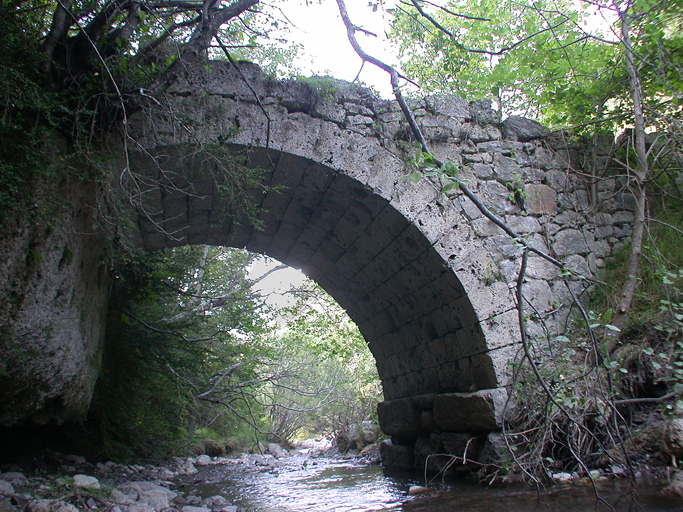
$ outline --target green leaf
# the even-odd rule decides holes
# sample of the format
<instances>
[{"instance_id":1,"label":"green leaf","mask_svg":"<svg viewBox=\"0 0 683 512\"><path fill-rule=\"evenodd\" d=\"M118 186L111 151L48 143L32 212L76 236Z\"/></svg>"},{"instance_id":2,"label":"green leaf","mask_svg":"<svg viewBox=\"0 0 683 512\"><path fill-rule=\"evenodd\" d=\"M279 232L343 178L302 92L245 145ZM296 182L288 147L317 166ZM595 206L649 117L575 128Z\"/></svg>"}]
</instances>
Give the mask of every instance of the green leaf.
<instances>
[{"instance_id":1,"label":"green leaf","mask_svg":"<svg viewBox=\"0 0 683 512\"><path fill-rule=\"evenodd\" d=\"M416 171L417 172L413 172L410 176L410 180L415 184L420 183L418 182L422 179L422 175L421 173Z\"/></svg>"},{"instance_id":2,"label":"green leaf","mask_svg":"<svg viewBox=\"0 0 683 512\"><path fill-rule=\"evenodd\" d=\"M442 193L446 193L454 189L458 188L458 183L456 182L449 182L444 185L441 190Z\"/></svg>"}]
</instances>

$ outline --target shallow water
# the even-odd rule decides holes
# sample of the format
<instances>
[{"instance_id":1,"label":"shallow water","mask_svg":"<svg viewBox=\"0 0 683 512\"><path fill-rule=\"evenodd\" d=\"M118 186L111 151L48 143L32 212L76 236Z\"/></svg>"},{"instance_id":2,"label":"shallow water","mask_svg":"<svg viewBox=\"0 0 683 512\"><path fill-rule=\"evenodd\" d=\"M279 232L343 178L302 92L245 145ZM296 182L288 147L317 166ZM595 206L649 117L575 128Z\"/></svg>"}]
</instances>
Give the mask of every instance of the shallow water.
<instances>
[{"instance_id":1,"label":"shallow water","mask_svg":"<svg viewBox=\"0 0 683 512\"><path fill-rule=\"evenodd\" d=\"M510 487L486 488L465 482L450 482L436 485L437 492L416 496L408 496L409 486L424 484L417 475L385 472L381 467L365 464L359 461L293 456L277 462L277 467L260 466L242 462L207 467L192 477L183 490L204 498L219 494L250 512L287 512L324 511L347 512L389 510L412 512L436 512L445 511L472 512L518 512L547 511L580 512L598 510L636 511L657 512L683 512L683 500L665 497L656 485L638 485L638 505L628 498L626 483L607 482L601 485L600 496L608 503L597 503L593 489L589 486L575 485L554 489L539 496L534 489L526 487Z\"/></svg>"}]
</instances>

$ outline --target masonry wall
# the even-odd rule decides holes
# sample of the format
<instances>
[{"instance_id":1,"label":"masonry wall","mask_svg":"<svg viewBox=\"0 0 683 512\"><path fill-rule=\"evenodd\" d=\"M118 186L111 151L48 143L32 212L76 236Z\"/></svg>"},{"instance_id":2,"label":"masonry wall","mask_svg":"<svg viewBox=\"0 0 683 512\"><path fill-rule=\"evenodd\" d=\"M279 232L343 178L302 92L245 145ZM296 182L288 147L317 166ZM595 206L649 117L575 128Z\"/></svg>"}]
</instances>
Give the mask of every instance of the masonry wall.
<instances>
[{"instance_id":1,"label":"masonry wall","mask_svg":"<svg viewBox=\"0 0 683 512\"><path fill-rule=\"evenodd\" d=\"M459 454L466 445L479 457L496 450L497 430L502 423L512 360L520 347L514 291L521 249L488 220L458 189L444 195L432 177L413 184L408 177L415 169L416 144L396 102L379 99L362 87L327 79L277 82L268 78L255 66L241 63L239 74L227 63L212 63L181 77L168 92L169 108L154 106L130 121L129 133L144 150L138 164L158 173L163 154L177 165L163 177L178 176L178 194L163 190L149 192L149 208L140 208L141 244L150 249L196 243L232 245L268 254L305 271L331 293L358 324L376 358L387 400L379 406L380 426L393 440L383 446L384 462L393 467L418 467L427 453L442 452ZM536 247L565 262L574 272L566 282L557 268L537 257L531 257L524 287L536 317L543 320L530 326L533 335L560 334L570 309L568 286L579 295L599 269L630 233L632 201L620 179L608 176L593 183L585 169L591 151L563 134L550 134L535 122L512 118L502 123L486 101L469 102L454 96L411 101L411 107L435 155L458 165L458 174L492 211ZM211 179L201 168L203 143L229 144L250 163L270 170L265 181L285 186L279 194L259 194L263 230L236 224L225 216ZM598 169L605 168L607 147L599 148ZM177 130L177 116L190 121ZM182 163L193 172L183 175ZM157 212L152 220L143 211ZM182 195L188 186L195 194Z\"/></svg>"}]
</instances>

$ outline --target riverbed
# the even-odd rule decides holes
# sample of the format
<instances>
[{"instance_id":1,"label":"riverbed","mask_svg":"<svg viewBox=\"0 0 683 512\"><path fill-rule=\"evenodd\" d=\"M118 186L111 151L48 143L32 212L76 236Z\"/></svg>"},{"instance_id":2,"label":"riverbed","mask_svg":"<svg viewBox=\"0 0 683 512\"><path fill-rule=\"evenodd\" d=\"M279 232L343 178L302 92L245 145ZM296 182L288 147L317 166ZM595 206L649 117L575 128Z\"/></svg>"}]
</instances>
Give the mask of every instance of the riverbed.
<instances>
[{"instance_id":1,"label":"riverbed","mask_svg":"<svg viewBox=\"0 0 683 512\"><path fill-rule=\"evenodd\" d=\"M313 457L307 454L295 454L281 459L267 459L247 456L218 465L206 466L181 485L182 492L201 497L221 495L248 512L316 512L320 511L351 512L388 510L411 512L436 512L445 511L472 512L523 512L542 511L583 512L593 510L612 510L621 511L642 510L648 512L683 512L683 500L665 494L661 485L642 480L636 487L636 496L626 480L606 480L599 482L598 494L603 502L598 501L593 487L585 483L573 483L539 492L533 488L518 486L484 487L464 481L433 482L429 484L435 491L413 496L408 491L415 486L424 486L425 482L418 475L390 472L375 464L370 464L361 459L325 456Z\"/></svg>"}]
</instances>

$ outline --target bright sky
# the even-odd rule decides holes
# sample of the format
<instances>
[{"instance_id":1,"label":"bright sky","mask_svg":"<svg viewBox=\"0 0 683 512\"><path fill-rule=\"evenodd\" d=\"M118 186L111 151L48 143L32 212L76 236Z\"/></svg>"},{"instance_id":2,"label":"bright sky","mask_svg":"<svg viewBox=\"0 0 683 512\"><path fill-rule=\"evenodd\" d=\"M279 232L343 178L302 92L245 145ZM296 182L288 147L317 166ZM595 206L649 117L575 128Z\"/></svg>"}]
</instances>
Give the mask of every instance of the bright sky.
<instances>
[{"instance_id":1,"label":"bright sky","mask_svg":"<svg viewBox=\"0 0 683 512\"><path fill-rule=\"evenodd\" d=\"M276 271L266 277L252 288L266 298L266 303L272 306L281 307L285 307L293 304L295 299L292 295L284 293L293 287L298 287L306 280L306 276L300 271L291 267ZM265 274L271 269L278 266L281 263L270 258L260 257L248 268L248 272L252 279L256 279Z\"/></svg>"},{"instance_id":2,"label":"bright sky","mask_svg":"<svg viewBox=\"0 0 683 512\"><path fill-rule=\"evenodd\" d=\"M342 80L353 81L360 71L362 62L349 43L345 27L339 13L335 0L289 0L278 4L291 23L290 39L302 44L304 48L301 57L296 63L304 75L330 75ZM395 64L394 53L384 35L390 23L390 15L379 6L375 11L369 4L369 0L346 0L347 10L353 23L377 35L373 37L357 32L357 39L366 52L390 64ZM366 63L359 78L363 82L371 86L387 98L392 94L388 75L374 66ZM395 1L384 2L385 8Z\"/></svg>"}]
</instances>

